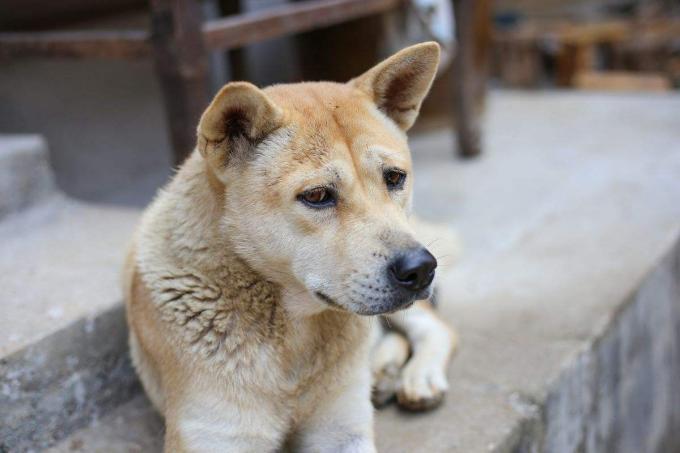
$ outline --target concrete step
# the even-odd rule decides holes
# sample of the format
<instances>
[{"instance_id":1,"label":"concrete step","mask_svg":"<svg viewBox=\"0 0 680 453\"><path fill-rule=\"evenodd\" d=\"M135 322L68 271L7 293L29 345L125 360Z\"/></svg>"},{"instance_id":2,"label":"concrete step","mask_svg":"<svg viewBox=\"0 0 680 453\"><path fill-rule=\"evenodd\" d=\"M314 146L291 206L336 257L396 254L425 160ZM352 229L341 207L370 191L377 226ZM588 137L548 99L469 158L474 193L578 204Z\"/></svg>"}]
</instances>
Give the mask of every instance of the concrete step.
<instances>
[{"instance_id":1,"label":"concrete step","mask_svg":"<svg viewBox=\"0 0 680 453\"><path fill-rule=\"evenodd\" d=\"M377 414L377 437L380 451L477 452L491 451L618 452L665 452L680 449L680 260L677 243L680 232L680 97L543 93L493 93L488 114L486 154L476 161L462 164L452 159L453 138L446 132L417 136L412 141L416 170L416 208L423 217L454 224L464 241L464 256L456 266L439 256L443 271L440 311L459 331L463 343L449 370L451 388L445 404L432 413L413 416L388 407ZM113 410L107 405L95 422L58 442L52 451L160 451L162 423L141 396ZM124 334L111 336L108 343L120 343L116 350L124 358ZM120 312L115 310L97 319L120 319Z\"/></svg>"},{"instance_id":2,"label":"concrete step","mask_svg":"<svg viewBox=\"0 0 680 453\"><path fill-rule=\"evenodd\" d=\"M139 389L126 356L126 335L117 270L121 265L125 247L139 212L104 206L94 206L66 199L55 189L47 161L47 150L43 140L34 136L1 136L0 142L0 199L5 215L0 221L0 299L2 306L0 323L0 451L19 451L44 447L91 421L97 414L128 399Z\"/></svg>"},{"instance_id":3,"label":"concrete step","mask_svg":"<svg viewBox=\"0 0 680 453\"><path fill-rule=\"evenodd\" d=\"M34 135L20 135L0 134L0 220L11 214L41 202L53 195L54 191L54 178L50 169L46 144L40 136Z\"/></svg>"}]
</instances>

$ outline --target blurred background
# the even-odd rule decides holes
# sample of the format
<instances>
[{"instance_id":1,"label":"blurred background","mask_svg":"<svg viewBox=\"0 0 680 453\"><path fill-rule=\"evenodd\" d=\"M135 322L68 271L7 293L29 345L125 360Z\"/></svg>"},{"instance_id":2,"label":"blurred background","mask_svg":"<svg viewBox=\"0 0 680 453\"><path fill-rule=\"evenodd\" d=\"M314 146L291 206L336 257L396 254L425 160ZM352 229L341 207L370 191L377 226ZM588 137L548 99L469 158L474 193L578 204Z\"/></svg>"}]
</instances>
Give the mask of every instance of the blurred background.
<instances>
[{"instance_id":1,"label":"blurred background","mask_svg":"<svg viewBox=\"0 0 680 453\"><path fill-rule=\"evenodd\" d=\"M454 227L463 241L462 257L440 257L440 312L461 333L462 345L449 370L450 390L446 403L434 413L413 417L388 408L376 417L379 451L680 453L680 17L680 1L669 0L1 0L0 13L0 451L160 452L163 426L145 399L129 363L119 273L126 245L142 210L194 146L196 121L214 93L227 81L247 80L259 85L315 80L348 81L406 45L436 39L443 49L440 71L409 136L415 164L415 211L419 216Z\"/></svg>"},{"instance_id":2,"label":"blurred background","mask_svg":"<svg viewBox=\"0 0 680 453\"><path fill-rule=\"evenodd\" d=\"M670 92L680 86L680 30L678 2L671 0L482 0L458 4L458 31L447 0L371 0L322 3L317 7L281 0L208 0L201 2L122 0L79 1L5 0L0 5L0 55L3 59L0 75L0 132L41 133L47 140L59 187L77 198L144 205L171 168L193 145L195 120L212 93L228 80L248 80L260 85L311 80L348 80L400 48L419 41L435 39L446 48L440 75L425 105L415 132L448 126L464 130L463 154L476 155L478 146L476 110L482 109L488 89L547 89ZM200 27L206 30L207 44L200 43ZM458 49L461 63L458 67L452 57Z\"/></svg>"}]
</instances>

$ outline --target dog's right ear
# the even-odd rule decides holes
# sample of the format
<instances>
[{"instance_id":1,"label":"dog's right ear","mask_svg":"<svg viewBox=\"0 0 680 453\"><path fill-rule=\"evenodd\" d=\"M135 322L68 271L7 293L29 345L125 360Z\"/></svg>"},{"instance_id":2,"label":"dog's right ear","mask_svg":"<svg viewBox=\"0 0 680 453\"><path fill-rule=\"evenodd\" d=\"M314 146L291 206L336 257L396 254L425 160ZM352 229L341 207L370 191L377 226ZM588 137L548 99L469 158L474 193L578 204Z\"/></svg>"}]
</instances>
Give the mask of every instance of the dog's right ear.
<instances>
[{"instance_id":1,"label":"dog's right ear","mask_svg":"<svg viewBox=\"0 0 680 453\"><path fill-rule=\"evenodd\" d=\"M397 124L402 130L406 131L413 125L419 112L423 100L429 91L436 73L440 57L440 46L434 42L426 42L405 48L360 76L348 82L368 94L380 110Z\"/></svg>"},{"instance_id":2,"label":"dog's right ear","mask_svg":"<svg viewBox=\"0 0 680 453\"><path fill-rule=\"evenodd\" d=\"M202 156L217 170L224 169L229 163L241 158L246 158L255 145L273 131L282 125L283 119L283 111L270 100L264 92L252 84L245 82L234 82L226 85L219 91L201 117L198 127L198 149Z\"/></svg>"}]
</instances>

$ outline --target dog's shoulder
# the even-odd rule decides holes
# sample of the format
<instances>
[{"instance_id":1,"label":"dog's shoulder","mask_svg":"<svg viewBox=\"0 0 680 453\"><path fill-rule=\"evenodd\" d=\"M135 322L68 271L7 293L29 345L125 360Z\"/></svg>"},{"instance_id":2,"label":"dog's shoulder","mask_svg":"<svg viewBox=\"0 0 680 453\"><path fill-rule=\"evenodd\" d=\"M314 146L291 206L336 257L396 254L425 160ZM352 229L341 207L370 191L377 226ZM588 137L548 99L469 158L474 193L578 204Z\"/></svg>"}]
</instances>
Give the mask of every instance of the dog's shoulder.
<instances>
[{"instance_id":1,"label":"dog's shoulder","mask_svg":"<svg viewBox=\"0 0 680 453\"><path fill-rule=\"evenodd\" d=\"M171 183L162 190L144 214L135 236L134 256L128 260L127 268L134 268L148 292L148 301L154 308L156 316L169 327L168 333L193 352L205 357L217 357L219 352L227 354L241 348L247 343L276 343L285 333L285 320L278 305L279 289L254 271L225 245L219 231L220 214L213 199L214 194L200 165L200 159L190 158Z\"/></svg>"}]
</instances>

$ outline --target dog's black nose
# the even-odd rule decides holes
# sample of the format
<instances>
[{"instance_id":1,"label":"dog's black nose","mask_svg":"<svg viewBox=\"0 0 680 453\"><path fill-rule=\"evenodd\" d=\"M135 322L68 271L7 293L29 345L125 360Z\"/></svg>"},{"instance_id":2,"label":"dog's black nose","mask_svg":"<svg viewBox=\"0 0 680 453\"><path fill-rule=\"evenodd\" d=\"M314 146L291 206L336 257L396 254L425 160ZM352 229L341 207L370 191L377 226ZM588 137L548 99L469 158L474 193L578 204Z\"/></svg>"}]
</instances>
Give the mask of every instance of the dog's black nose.
<instances>
[{"instance_id":1,"label":"dog's black nose","mask_svg":"<svg viewBox=\"0 0 680 453\"><path fill-rule=\"evenodd\" d=\"M407 290L415 292L425 288L432 282L437 264L435 257L426 249L421 247L409 250L397 257L392 263L389 268L391 274L397 284Z\"/></svg>"}]
</instances>

